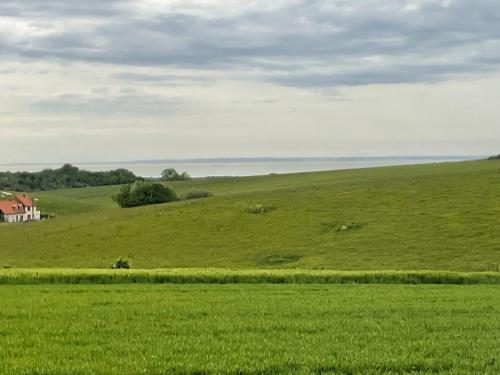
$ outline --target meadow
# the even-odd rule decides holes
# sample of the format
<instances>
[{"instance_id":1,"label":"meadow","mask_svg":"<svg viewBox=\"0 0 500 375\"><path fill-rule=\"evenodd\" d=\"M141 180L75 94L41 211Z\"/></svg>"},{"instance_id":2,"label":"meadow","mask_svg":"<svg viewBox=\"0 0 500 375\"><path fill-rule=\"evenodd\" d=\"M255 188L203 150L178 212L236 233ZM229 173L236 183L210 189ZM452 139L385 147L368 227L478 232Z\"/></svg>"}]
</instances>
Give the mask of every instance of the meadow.
<instances>
[{"instance_id":1,"label":"meadow","mask_svg":"<svg viewBox=\"0 0 500 375\"><path fill-rule=\"evenodd\" d=\"M471 373L496 374L500 372L500 291L497 286L319 285L261 285L45 285L1 286L2 306L0 313L0 374L291 374L334 374Z\"/></svg>"},{"instance_id":2,"label":"meadow","mask_svg":"<svg viewBox=\"0 0 500 375\"><path fill-rule=\"evenodd\" d=\"M500 227L500 161L492 160L336 171L234 178L211 178L172 182L167 184L180 195L193 190L208 190L216 195L210 198L128 209L119 209L109 197L119 189L115 186L60 190L36 193L43 211L56 214L56 218L44 222L21 225L0 225L0 266L19 268L109 268L117 257L129 258L133 268L185 268L200 267L250 269L271 269L282 268L352 270L415 270L498 271L500 263L500 243L496 229ZM264 214L252 213L248 209L257 205L273 208Z\"/></svg>"}]
</instances>

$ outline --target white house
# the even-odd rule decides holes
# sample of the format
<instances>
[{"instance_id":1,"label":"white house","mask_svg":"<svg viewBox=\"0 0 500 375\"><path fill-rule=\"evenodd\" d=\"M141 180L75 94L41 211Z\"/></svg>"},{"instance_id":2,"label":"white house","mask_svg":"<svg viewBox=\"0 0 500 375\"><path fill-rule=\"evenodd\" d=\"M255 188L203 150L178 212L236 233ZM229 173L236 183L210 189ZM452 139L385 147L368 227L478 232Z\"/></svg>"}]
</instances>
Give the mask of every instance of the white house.
<instances>
[{"instance_id":1,"label":"white house","mask_svg":"<svg viewBox=\"0 0 500 375\"><path fill-rule=\"evenodd\" d=\"M30 198L25 194L21 194L23 195L16 196L9 199L0 200L0 222L6 222L10 223L17 222L27 222L36 220L40 220L40 211L38 211L36 205L36 201Z\"/></svg>"}]
</instances>

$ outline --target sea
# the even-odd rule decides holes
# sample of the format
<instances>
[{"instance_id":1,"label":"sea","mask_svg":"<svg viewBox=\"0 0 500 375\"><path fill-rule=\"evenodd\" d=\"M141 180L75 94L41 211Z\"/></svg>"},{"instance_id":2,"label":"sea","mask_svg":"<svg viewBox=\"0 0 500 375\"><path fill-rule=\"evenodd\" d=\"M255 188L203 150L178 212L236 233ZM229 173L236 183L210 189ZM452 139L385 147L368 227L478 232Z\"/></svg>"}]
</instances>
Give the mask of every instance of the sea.
<instances>
[{"instance_id":1,"label":"sea","mask_svg":"<svg viewBox=\"0 0 500 375\"><path fill-rule=\"evenodd\" d=\"M121 168L125 168L142 177L159 177L164 168L174 168L179 172L186 172L193 177L226 176L241 176L264 175L273 173L280 174L287 173L338 170L399 165L405 165L472 160L484 158L484 156L385 156L381 157L311 157L267 158L235 158L189 159L177 159L107 162L74 162L70 164L89 171L106 171ZM0 171L8 171L15 172L20 171L35 172L46 169L60 168L63 163L40 163L6 164L0 163Z\"/></svg>"}]
</instances>

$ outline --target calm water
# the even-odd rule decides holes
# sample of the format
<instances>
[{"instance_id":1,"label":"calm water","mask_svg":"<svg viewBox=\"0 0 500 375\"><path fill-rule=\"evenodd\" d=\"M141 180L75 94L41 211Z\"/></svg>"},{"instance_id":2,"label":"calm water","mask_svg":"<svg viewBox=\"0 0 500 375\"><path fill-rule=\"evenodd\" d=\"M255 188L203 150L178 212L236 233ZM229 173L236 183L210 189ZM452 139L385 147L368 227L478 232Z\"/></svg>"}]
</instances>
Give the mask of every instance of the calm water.
<instances>
[{"instance_id":1,"label":"calm water","mask_svg":"<svg viewBox=\"0 0 500 375\"><path fill-rule=\"evenodd\" d=\"M265 159L209 159L130 162L104 163L72 163L82 169L93 171L103 171L120 168L129 169L137 175L147 177L158 177L164 168L174 168L180 172L187 171L192 177L221 176L239 176L262 175L272 173L284 173L335 170L383 166L416 164L478 159L478 156L454 156L434 157L353 157L331 158L287 158ZM0 164L0 171L24 171L33 172L48 168L60 168L61 164L48 164Z\"/></svg>"}]
</instances>

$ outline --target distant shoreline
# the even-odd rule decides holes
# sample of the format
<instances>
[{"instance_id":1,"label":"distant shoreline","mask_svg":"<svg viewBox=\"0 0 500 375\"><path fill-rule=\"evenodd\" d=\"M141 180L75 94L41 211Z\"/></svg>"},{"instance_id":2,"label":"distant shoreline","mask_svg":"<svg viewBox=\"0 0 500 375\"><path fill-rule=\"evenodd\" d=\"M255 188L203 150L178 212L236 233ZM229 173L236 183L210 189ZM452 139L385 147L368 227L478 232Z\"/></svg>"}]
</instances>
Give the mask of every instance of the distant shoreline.
<instances>
[{"instance_id":1,"label":"distant shoreline","mask_svg":"<svg viewBox=\"0 0 500 375\"><path fill-rule=\"evenodd\" d=\"M471 160L486 159L479 156L398 156L368 157L307 157L273 158L269 157L257 158L227 158L193 159L138 160L129 162L124 161L118 162L95 162L69 163L82 170L93 172L102 172L120 169L125 169L132 172L137 176L145 178L158 178L163 170L167 168L175 168L179 173L186 172L193 178L216 177L240 177L261 175L342 170L403 165L466 161ZM0 164L0 171L19 172L26 172L30 173L39 172L45 169L60 169L63 163L40 163L28 164Z\"/></svg>"},{"instance_id":2,"label":"distant shoreline","mask_svg":"<svg viewBox=\"0 0 500 375\"><path fill-rule=\"evenodd\" d=\"M489 155L426 155L422 156L406 155L401 155L397 156L350 156L328 157L247 157L209 158L151 159L124 161L95 161L47 162L14 162L0 163L0 166L47 166L62 165L66 163L74 165L85 165L136 164L154 164L177 163L183 164L196 163L204 164L217 163L272 163L281 162L285 163L302 161L306 162L349 161L391 160L408 160L408 159L425 161L432 160L472 160L476 159L487 158Z\"/></svg>"}]
</instances>

